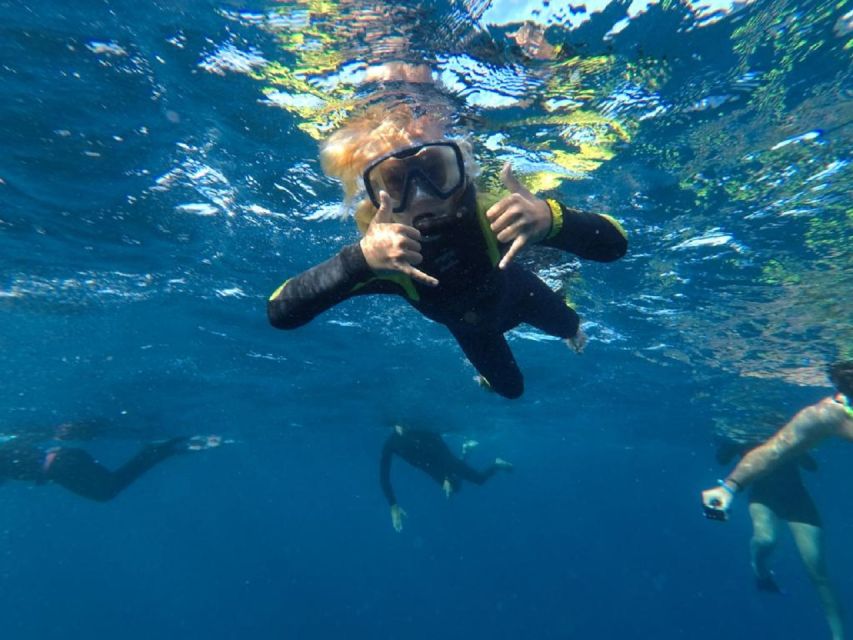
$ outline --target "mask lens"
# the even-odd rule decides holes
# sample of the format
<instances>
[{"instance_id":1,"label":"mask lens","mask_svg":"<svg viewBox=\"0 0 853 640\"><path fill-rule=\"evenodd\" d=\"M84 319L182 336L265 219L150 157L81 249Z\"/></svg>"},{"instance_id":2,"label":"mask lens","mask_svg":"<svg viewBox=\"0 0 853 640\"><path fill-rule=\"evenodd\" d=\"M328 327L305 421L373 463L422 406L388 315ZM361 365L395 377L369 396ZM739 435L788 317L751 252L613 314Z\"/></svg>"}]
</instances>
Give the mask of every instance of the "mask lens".
<instances>
[{"instance_id":1,"label":"mask lens","mask_svg":"<svg viewBox=\"0 0 853 640\"><path fill-rule=\"evenodd\" d=\"M377 167L376 173L380 184L380 188L386 191L393 201L400 202L402 199L408 172L406 161L394 158L389 158Z\"/></svg>"},{"instance_id":2,"label":"mask lens","mask_svg":"<svg viewBox=\"0 0 853 640\"><path fill-rule=\"evenodd\" d=\"M392 207L396 209L401 204L403 197L407 175L406 161L391 157L386 159L370 170L367 176L372 190L378 201L378 194L382 191L387 192L391 200Z\"/></svg>"},{"instance_id":3,"label":"mask lens","mask_svg":"<svg viewBox=\"0 0 853 640\"><path fill-rule=\"evenodd\" d=\"M374 201L374 205L378 207L378 193L384 189L391 198L393 210L399 212L407 198L407 191L411 191L416 181L440 198L447 198L463 185L464 179L461 164L461 156L454 144L428 144L416 150L404 151L386 158L368 169L365 174L365 179L373 193L371 197Z\"/></svg>"},{"instance_id":4,"label":"mask lens","mask_svg":"<svg viewBox=\"0 0 853 640\"><path fill-rule=\"evenodd\" d=\"M434 188L443 193L451 190L461 182L455 155L452 148L445 146L434 146L424 148L411 159L417 162L416 167L427 180L431 183Z\"/></svg>"}]
</instances>

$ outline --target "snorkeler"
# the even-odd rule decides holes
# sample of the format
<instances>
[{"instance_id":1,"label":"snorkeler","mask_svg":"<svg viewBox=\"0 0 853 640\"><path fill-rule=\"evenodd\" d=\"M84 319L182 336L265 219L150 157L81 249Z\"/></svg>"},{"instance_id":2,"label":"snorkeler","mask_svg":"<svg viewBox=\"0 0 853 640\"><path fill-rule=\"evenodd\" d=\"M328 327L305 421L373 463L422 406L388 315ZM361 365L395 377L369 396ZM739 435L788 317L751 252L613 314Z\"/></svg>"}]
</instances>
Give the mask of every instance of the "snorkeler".
<instances>
[{"instance_id":1,"label":"snorkeler","mask_svg":"<svg viewBox=\"0 0 853 640\"><path fill-rule=\"evenodd\" d=\"M781 520L786 522L794 540L799 554L809 577L817 591L832 633L833 640L843 639L843 622L839 600L828 577L824 555L824 542L821 517L802 480L800 470L817 471L817 463L808 453L788 460L754 481L749 488L748 506L753 528L750 549L751 564L758 590L773 593L782 593L768 564L777 543L777 531ZM717 461L726 465L736 455L744 455L751 447L727 442L717 450Z\"/></svg>"},{"instance_id":2,"label":"snorkeler","mask_svg":"<svg viewBox=\"0 0 853 640\"><path fill-rule=\"evenodd\" d=\"M799 470L817 471L817 463L808 453L788 460L753 482L749 488L749 514L752 520L753 533L750 548L756 588L776 594L781 592L768 563L776 545L776 532L780 519L787 523L809 576L818 588L829 590L829 598L820 597L822 601L828 600L831 606L827 606L827 610L838 611L838 599L833 595L826 576L826 569L823 559L823 536L821 518L814 501L803 483ZM717 461L721 464L726 464L737 455L744 455L752 448L749 444L727 443L717 450ZM841 618L838 614L827 617Z\"/></svg>"},{"instance_id":3,"label":"snorkeler","mask_svg":"<svg viewBox=\"0 0 853 640\"><path fill-rule=\"evenodd\" d=\"M397 425L383 446L380 464L380 483L384 494L390 506L392 525L397 532L401 532L406 512L398 505L390 479L392 456L396 455L426 473L441 486L447 497L460 490L464 480L481 486L499 470L511 471L514 465L497 457L493 464L483 471L479 471L465 463L462 459L455 456L439 434L430 431L407 428ZM469 443L463 445L463 457L467 450Z\"/></svg>"},{"instance_id":4,"label":"snorkeler","mask_svg":"<svg viewBox=\"0 0 853 640\"><path fill-rule=\"evenodd\" d=\"M147 471L174 455L216 447L222 442L219 436L176 437L165 441L146 445L127 462L114 471L109 470L86 451L80 448L60 446L44 447L28 436L6 436L5 442L0 445L0 481L13 480L42 484L53 482L80 496L100 502L106 502L114 498Z\"/></svg>"},{"instance_id":5,"label":"snorkeler","mask_svg":"<svg viewBox=\"0 0 853 640\"><path fill-rule=\"evenodd\" d=\"M518 181L508 163L500 176L510 193L502 198L479 194L471 179L477 170L468 143L448 139L441 119L432 114L417 115L406 103L393 108L377 105L330 137L320 156L327 173L342 180L348 197L358 192L360 178L367 197L356 210L356 220L363 235L360 241L344 247L336 256L284 282L268 300L268 316L273 327L295 329L351 296L370 294L398 294L429 319L446 325L487 387L507 398L518 398L523 392L523 377L503 334L525 322L581 351L586 341L575 310L533 273L511 262L526 245L540 244L568 251L582 258L605 262L621 258L627 250L626 234L612 217L572 209L552 199L537 198Z\"/></svg>"},{"instance_id":6,"label":"snorkeler","mask_svg":"<svg viewBox=\"0 0 853 640\"><path fill-rule=\"evenodd\" d=\"M808 574L818 593L834 640L843 640L844 634L840 603L827 576L824 555L823 533L819 513L801 481L798 466L809 467L808 451L830 436L853 440L853 410L850 399L853 395L853 361L838 362L829 368L829 377L839 393L802 410L781 429L763 444L747 452L726 479L718 482L719 486L702 492L702 499L706 517L719 520L727 519L734 495L750 486L749 507L754 529L751 545L752 564L758 587L766 591L779 591L767 564L776 541L776 528L779 518L787 521Z\"/></svg>"}]
</instances>

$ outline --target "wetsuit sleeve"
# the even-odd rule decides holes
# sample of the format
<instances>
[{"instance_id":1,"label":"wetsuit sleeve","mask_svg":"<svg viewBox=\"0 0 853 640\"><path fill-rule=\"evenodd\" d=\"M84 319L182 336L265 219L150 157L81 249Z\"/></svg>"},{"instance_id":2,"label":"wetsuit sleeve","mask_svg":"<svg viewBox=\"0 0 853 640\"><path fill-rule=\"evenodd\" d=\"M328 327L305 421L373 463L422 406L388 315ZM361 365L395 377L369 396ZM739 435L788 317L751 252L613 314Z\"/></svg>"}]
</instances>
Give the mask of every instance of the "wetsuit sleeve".
<instances>
[{"instance_id":1,"label":"wetsuit sleeve","mask_svg":"<svg viewBox=\"0 0 853 640\"><path fill-rule=\"evenodd\" d=\"M304 325L318 315L353 295L374 292L376 280L372 280L374 276L365 259L359 244L355 243L345 247L334 257L288 280L277 289L268 300L267 310L270 323L278 329L291 329Z\"/></svg>"},{"instance_id":2,"label":"wetsuit sleeve","mask_svg":"<svg viewBox=\"0 0 853 640\"><path fill-rule=\"evenodd\" d=\"M552 199L546 199L552 213L552 228L541 244L571 252L584 259L607 262L616 260L624 256L627 250L627 235L619 223L608 215L591 213L570 208Z\"/></svg>"},{"instance_id":3,"label":"wetsuit sleeve","mask_svg":"<svg viewBox=\"0 0 853 640\"><path fill-rule=\"evenodd\" d=\"M390 479L390 475L392 456L394 452L391 438L389 438L383 447L380 463L380 482L382 490L390 506L394 506L397 502Z\"/></svg>"}]
</instances>

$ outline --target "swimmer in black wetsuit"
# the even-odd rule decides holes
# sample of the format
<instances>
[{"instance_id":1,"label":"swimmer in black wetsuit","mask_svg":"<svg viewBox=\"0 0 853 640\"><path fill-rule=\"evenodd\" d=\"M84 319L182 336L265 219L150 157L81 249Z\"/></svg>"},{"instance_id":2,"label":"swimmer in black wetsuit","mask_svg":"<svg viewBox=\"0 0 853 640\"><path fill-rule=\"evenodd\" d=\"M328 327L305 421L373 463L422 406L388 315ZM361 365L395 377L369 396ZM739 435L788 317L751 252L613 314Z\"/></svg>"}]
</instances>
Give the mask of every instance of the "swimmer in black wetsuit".
<instances>
[{"instance_id":1,"label":"swimmer in black wetsuit","mask_svg":"<svg viewBox=\"0 0 853 640\"><path fill-rule=\"evenodd\" d=\"M218 445L209 438L204 439L180 437L146 445L127 462L114 471L109 470L81 448L60 446L45 447L39 445L44 440L31 438L25 435L8 437L0 446L0 481L15 480L40 484L53 482L80 496L100 502L106 502L114 498L147 471L174 455Z\"/></svg>"},{"instance_id":2,"label":"swimmer in black wetsuit","mask_svg":"<svg viewBox=\"0 0 853 640\"><path fill-rule=\"evenodd\" d=\"M511 261L522 247L537 243L569 251L582 258L605 262L619 259L627 250L626 235L618 223L609 216L579 211L535 196L520 184L507 164L501 176L510 193L501 199L478 194L469 177L475 169L468 144L447 139L441 122L429 115L416 116L406 104L394 110L375 110L333 135L323 148L322 157L327 173L343 179L348 191L356 190L354 173L361 177L367 196L355 216L364 235L359 242L344 247L335 257L286 281L269 297L268 316L272 325L286 330L302 326L324 311L355 295L392 294L401 296L425 316L447 327L489 388L510 399L523 394L523 378L503 334L523 322L570 343L579 352L586 340L574 310L534 274Z\"/></svg>"},{"instance_id":3,"label":"swimmer in black wetsuit","mask_svg":"<svg viewBox=\"0 0 853 640\"><path fill-rule=\"evenodd\" d=\"M380 462L380 483L391 510L392 525L397 532L402 531L402 521L406 513L399 507L390 479L392 457L396 455L426 473L441 486L447 496L459 491L464 480L481 486L499 470L511 471L513 465L497 457L493 464L483 471L479 471L465 463L462 459L455 456L439 434L429 431L407 428L397 425L384 445Z\"/></svg>"}]
</instances>

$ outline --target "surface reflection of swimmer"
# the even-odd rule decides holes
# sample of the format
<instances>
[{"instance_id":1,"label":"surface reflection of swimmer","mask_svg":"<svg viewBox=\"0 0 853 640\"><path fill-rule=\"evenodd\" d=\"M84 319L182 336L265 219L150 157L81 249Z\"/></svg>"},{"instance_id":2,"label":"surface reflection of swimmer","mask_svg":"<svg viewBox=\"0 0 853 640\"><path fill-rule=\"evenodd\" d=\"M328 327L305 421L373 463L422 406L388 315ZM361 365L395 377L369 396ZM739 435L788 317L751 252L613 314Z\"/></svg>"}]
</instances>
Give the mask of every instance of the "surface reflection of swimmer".
<instances>
[{"instance_id":1,"label":"surface reflection of swimmer","mask_svg":"<svg viewBox=\"0 0 853 640\"><path fill-rule=\"evenodd\" d=\"M384 494L390 506L393 527L399 533L402 529L402 521L406 513L397 503L390 476L392 458L395 454L411 465L423 471L439 484L448 497L461 489L463 480L481 486L499 470L512 471L512 465L498 457L489 467L482 471L475 469L453 454L448 446L439 434L424 430L407 428L397 425L385 443L382 452L380 463L380 483ZM463 457L469 447L475 443L467 442L463 446Z\"/></svg>"},{"instance_id":2,"label":"surface reflection of swimmer","mask_svg":"<svg viewBox=\"0 0 853 640\"><path fill-rule=\"evenodd\" d=\"M78 495L96 501L105 502L114 498L146 472L174 455L218 446L221 442L217 436L178 437L146 445L125 463L113 471L100 463L87 451L76 447L43 445L44 440L27 435L6 436L6 441L0 444L0 481L13 480L42 484L53 482Z\"/></svg>"}]
</instances>

